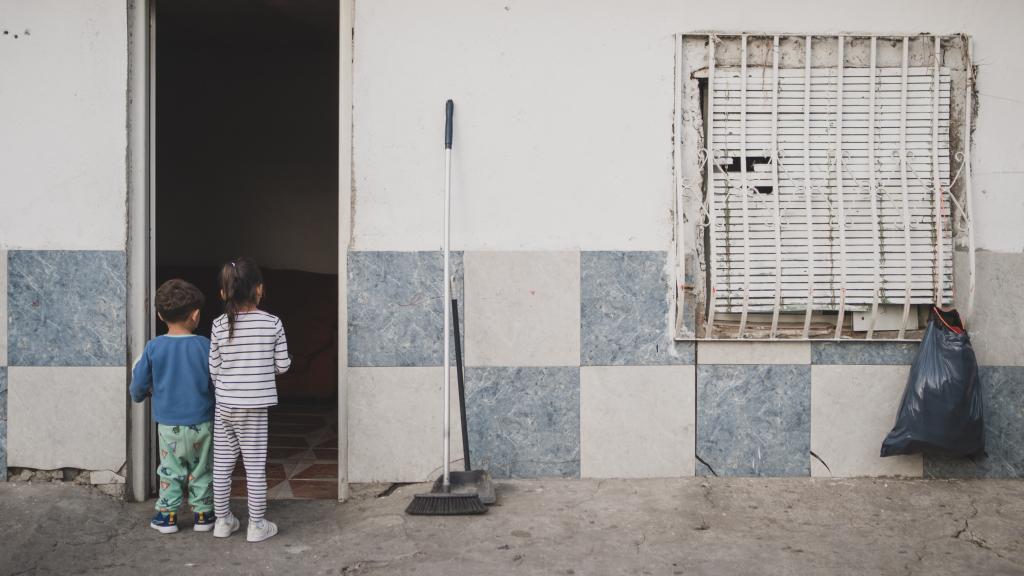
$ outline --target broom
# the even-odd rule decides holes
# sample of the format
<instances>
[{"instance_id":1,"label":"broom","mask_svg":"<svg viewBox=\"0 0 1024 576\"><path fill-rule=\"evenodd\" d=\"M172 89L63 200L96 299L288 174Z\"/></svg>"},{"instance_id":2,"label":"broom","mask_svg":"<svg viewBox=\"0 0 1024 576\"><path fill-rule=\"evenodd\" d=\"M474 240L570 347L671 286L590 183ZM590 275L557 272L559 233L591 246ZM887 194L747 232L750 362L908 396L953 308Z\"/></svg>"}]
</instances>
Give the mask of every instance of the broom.
<instances>
[{"instance_id":1,"label":"broom","mask_svg":"<svg viewBox=\"0 0 1024 576\"><path fill-rule=\"evenodd\" d=\"M451 185L451 155L454 103L450 99L446 101L445 112L446 120L445 125L444 218L444 241L443 245L444 273L443 373L444 383L443 454L444 458L442 482L436 483L432 492L416 495L405 511L408 515L460 515L481 514L487 511L478 494L470 493L457 493L452 491L450 464L450 373L449 342L451 329L450 316L451 308L450 263L450 207Z\"/></svg>"}]
</instances>

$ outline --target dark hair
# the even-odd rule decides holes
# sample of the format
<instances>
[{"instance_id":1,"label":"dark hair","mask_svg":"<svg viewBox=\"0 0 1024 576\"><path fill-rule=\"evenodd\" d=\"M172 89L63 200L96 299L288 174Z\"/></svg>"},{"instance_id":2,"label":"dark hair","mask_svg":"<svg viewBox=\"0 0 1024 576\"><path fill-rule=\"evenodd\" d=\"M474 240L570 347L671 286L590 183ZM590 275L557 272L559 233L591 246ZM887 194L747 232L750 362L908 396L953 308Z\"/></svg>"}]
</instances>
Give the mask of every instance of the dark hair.
<instances>
[{"instance_id":1,"label":"dark hair","mask_svg":"<svg viewBox=\"0 0 1024 576\"><path fill-rule=\"evenodd\" d=\"M193 311L202 309L205 302L205 298L201 291L194 285L184 280L175 278L164 282L157 290L155 294L155 302L156 310L166 323L174 323L186 320Z\"/></svg>"},{"instance_id":2,"label":"dark hair","mask_svg":"<svg viewBox=\"0 0 1024 576\"><path fill-rule=\"evenodd\" d=\"M236 316L241 308L258 304L257 299L258 288L263 284L262 274L257 264L252 258L240 257L223 265L219 275L219 283L229 326L229 339L233 337L234 327Z\"/></svg>"}]
</instances>

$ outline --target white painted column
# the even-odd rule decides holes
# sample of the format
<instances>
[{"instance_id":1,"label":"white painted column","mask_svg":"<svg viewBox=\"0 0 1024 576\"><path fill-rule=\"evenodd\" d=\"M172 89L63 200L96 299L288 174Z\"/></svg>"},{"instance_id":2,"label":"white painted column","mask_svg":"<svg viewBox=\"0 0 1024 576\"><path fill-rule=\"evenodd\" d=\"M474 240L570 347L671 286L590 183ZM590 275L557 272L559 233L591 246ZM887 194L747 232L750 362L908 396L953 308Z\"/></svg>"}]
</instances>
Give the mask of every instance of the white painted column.
<instances>
[{"instance_id":1,"label":"white painted column","mask_svg":"<svg viewBox=\"0 0 1024 576\"><path fill-rule=\"evenodd\" d=\"M348 449L348 420L347 293L347 258L351 235L352 161L352 142L353 48L354 0L340 0L339 23L339 132L339 163L338 240L338 395L338 501L344 501L349 498Z\"/></svg>"},{"instance_id":2,"label":"white painted column","mask_svg":"<svg viewBox=\"0 0 1024 576\"><path fill-rule=\"evenodd\" d=\"M149 0L128 0L128 124L127 179L128 190L127 241L127 358L125 396L128 427L128 498L133 501L144 501L148 495L149 462L147 448L150 438L149 402L138 404L132 403L127 391L134 359L141 354L148 337L149 317L148 281L150 264L148 159L149 153L149 33L150 13Z\"/></svg>"}]
</instances>

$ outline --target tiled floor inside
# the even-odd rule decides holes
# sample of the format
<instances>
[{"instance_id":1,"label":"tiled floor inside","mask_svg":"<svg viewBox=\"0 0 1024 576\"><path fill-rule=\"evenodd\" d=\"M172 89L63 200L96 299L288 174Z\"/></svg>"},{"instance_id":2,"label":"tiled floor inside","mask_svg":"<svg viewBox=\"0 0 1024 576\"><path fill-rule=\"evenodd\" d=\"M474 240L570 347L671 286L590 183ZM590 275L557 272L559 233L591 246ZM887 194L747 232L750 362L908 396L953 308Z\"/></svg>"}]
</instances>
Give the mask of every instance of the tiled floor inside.
<instances>
[{"instance_id":1,"label":"tiled floor inside","mask_svg":"<svg viewBox=\"0 0 1024 576\"><path fill-rule=\"evenodd\" d=\"M336 499L338 478L337 447L337 414L334 401L326 401L319 405L283 404L270 409L269 439L267 471L268 499ZM236 467L232 485L232 495L236 498L244 498L246 494L244 469L240 463Z\"/></svg>"}]
</instances>

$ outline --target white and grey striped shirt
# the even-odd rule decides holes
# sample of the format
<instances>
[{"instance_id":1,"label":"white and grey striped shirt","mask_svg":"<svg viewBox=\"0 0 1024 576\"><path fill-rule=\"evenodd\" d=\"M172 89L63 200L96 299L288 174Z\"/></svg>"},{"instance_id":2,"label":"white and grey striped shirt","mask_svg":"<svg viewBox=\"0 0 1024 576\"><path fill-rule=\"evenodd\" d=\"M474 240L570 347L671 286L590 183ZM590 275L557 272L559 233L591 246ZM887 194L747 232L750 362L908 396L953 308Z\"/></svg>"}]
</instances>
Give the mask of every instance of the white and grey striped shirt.
<instances>
[{"instance_id":1,"label":"white and grey striped shirt","mask_svg":"<svg viewBox=\"0 0 1024 576\"><path fill-rule=\"evenodd\" d=\"M258 310L236 314L233 337L229 338L229 323L226 315L219 316L212 325L209 365L211 378L214 384L216 401L219 405L242 408L258 408L274 406L277 402L275 375L285 373L291 365L283 325L279 318L266 312Z\"/></svg>"}]
</instances>

